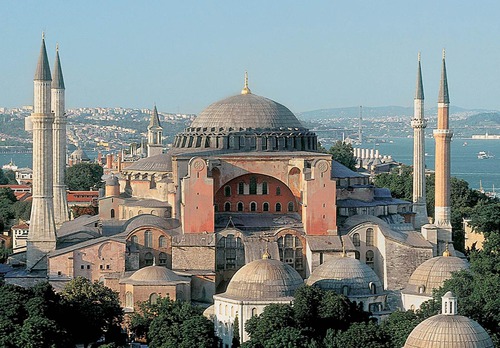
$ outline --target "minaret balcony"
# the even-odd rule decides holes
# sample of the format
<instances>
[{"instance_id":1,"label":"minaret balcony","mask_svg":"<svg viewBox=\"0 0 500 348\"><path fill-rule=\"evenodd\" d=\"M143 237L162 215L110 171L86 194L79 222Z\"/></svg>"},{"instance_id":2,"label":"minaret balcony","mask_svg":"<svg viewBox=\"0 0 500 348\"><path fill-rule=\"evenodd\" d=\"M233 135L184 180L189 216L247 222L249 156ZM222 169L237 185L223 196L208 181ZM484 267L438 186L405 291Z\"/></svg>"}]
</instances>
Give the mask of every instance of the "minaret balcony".
<instances>
[{"instance_id":1,"label":"minaret balcony","mask_svg":"<svg viewBox=\"0 0 500 348\"><path fill-rule=\"evenodd\" d=\"M426 128L427 126L427 120L423 119L412 119L411 124L412 128Z\"/></svg>"}]
</instances>

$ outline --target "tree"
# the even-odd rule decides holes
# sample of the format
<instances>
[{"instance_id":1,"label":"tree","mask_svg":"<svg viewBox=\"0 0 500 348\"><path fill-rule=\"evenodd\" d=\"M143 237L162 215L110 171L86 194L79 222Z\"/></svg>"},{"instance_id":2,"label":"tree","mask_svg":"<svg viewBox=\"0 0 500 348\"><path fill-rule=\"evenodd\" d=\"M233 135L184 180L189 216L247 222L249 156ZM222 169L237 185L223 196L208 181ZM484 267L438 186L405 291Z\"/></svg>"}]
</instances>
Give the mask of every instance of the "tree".
<instances>
[{"instance_id":1,"label":"tree","mask_svg":"<svg viewBox=\"0 0 500 348\"><path fill-rule=\"evenodd\" d=\"M93 187L101 187L101 178L103 174L103 169L100 165L93 163L79 163L68 168L66 174L66 184L69 190L73 190L86 191Z\"/></svg>"},{"instance_id":2,"label":"tree","mask_svg":"<svg viewBox=\"0 0 500 348\"><path fill-rule=\"evenodd\" d=\"M355 348L359 347L370 348L385 348L391 347L388 342L390 339L388 335L376 324L372 322L362 322L360 323L353 323L344 331L339 332L335 335L328 335L325 341L325 346L335 348Z\"/></svg>"},{"instance_id":3,"label":"tree","mask_svg":"<svg viewBox=\"0 0 500 348\"><path fill-rule=\"evenodd\" d=\"M141 312L133 315L131 328L138 337L142 337L146 336L148 343L151 348L162 348L217 347L218 341L214 332L213 323L203 316L202 308L193 306L187 302L173 301L168 298L159 298L155 304L146 303L140 304Z\"/></svg>"},{"instance_id":4,"label":"tree","mask_svg":"<svg viewBox=\"0 0 500 348\"><path fill-rule=\"evenodd\" d=\"M389 338L389 347L403 347L405 343L407 338L411 332L422 320L413 311L409 310L410 311L396 311L390 314L381 324L382 329Z\"/></svg>"},{"instance_id":5,"label":"tree","mask_svg":"<svg viewBox=\"0 0 500 348\"><path fill-rule=\"evenodd\" d=\"M332 154L334 160L340 163L350 169L354 171L356 170L355 166L356 164L356 160L354 156L354 151L352 145L342 141L338 141L329 149L328 153Z\"/></svg>"},{"instance_id":6,"label":"tree","mask_svg":"<svg viewBox=\"0 0 500 348\"><path fill-rule=\"evenodd\" d=\"M265 347L266 341L277 332L286 328L298 328L294 316L294 310L290 304L270 304L264 308L264 311L259 316L255 316L246 321L245 328L251 338L249 343L243 344L242 347Z\"/></svg>"},{"instance_id":7,"label":"tree","mask_svg":"<svg viewBox=\"0 0 500 348\"><path fill-rule=\"evenodd\" d=\"M236 348L240 347L240 341L239 328L240 330L238 315L236 315L234 320L233 327L233 333L232 348Z\"/></svg>"},{"instance_id":8,"label":"tree","mask_svg":"<svg viewBox=\"0 0 500 348\"><path fill-rule=\"evenodd\" d=\"M17 201L12 205L12 209L14 216L15 219L28 220L30 220L31 214L32 201Z\"/></svg>"},{"instance_id":9,"label":"tree","mask_svg":"<svg viewBox=\"0 0 500 348\"><path fill-rule=\"evenodd\" d=\"M94 282L82 277L77 277L66 284L61 293L62 303L66 310L69 316L67 320L67 329L77 343L83 343L86 348L91 343L95 342L108 331L121 324L123 317L123 311L120 305L117 293L98 282Z\"/></svg>"}]
</instances>

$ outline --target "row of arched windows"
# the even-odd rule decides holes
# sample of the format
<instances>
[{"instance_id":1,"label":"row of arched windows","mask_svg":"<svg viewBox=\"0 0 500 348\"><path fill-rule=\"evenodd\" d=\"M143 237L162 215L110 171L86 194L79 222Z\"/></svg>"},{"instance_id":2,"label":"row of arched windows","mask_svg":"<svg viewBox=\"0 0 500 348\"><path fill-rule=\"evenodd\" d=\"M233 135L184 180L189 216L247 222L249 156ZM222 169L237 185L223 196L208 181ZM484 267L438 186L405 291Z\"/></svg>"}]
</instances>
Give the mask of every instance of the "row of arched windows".
<instances>
[{"instance_id":1,"label":"row of arched windows","mask_svg":"<svg viewBox=\"0 0 500 348\"><path fill-rule=\"evenodd\" d=\"M373 228L367 228L366 231L366 246L373 246L374 244L374 232ZM359 233L355 233L352 235L352 239L354 246L359 247L361 243Z\"/></svg>"},{"instance_id":2,"label":"row of arched windows","mask_svg":"<svg viewBox=\"0 0 500 348\"><path fill-rule=\"evenodd\" d=\"M255 177L251 177L250 180L248 194L253 195L258 194L258 189L257 180ZM242 181L237 184L237 195L245 195L245 183ZM262 182L261 186L261 190L260 194L265 195L269 194L269 186L267 182ZM229 198L232 194L231 186L227 185L224 188L224 195ZM277 196L281 195L281 189L278 185L275 189L275 193Z\"/></svg>"},{"instance_id":3,"label":"row of arched windows","mask_svg":"<svg viewBox=\"0 0 500 348\"><path fill-rule=\"evenodd\" d=\"M144 234L144 246L147 247L152 248L153 246L153 236L152 231L148 230L146 230ZM164 248L168 247L168 242L166 237L161 235L158 239L158 245L160 248ZM131 242L135 244L139 244L139 239L137 235L133 235L131 238Z\"/></svg>"},{"instance_id":4,"label":"row of arched windows","mask_svg":"<svg viewBox=\"0 0 500 348\"><path fill-rule=\"evenodd\" d=\"M257 212L258 210L258 204L255 202L250 202L249 209L249 211L253 212ZM232 206L231 202L225 202L224 205L224 212L228 212L232 211ZM238 202L236 205L236 211L241 212L243 212L245 207L243 202ZM267 201L262 204L262 211L266 212L270 211L270 205ZM293 212L295 208L294 203L292 202L288 202L287 209L288 212ZM279 212L283 211L282 204L278 202L275 205L275 212Z\"/></svg>"}]
</instances>

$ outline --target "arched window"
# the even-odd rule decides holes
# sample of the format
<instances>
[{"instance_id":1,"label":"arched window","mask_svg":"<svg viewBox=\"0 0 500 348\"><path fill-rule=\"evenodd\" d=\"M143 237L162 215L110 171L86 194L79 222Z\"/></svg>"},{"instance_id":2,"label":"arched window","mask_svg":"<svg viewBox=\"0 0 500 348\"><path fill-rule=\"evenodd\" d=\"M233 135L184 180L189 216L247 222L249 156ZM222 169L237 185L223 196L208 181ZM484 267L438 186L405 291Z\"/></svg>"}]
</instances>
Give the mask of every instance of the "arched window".
<instances>
[{"instance_id":1,"label":"arched window","mask_svg":"<svg viewBox=\"0 0 500 348\"><path fill-rule=\"evenodd\" d=\"M257 208L257 203L255 202L251 202L250 205L250 211L255 212Z\"/></svg>"},{"instance_id":2,"label":"arched window","mask_svg":"<svg viewBox=\"0 0 500 348\"><path fill-rule=\"evenodd\" d=\"M369 246L373 246L374 244L374 232L373 228L368 228L366 231L366 245Z\"/></svg>"},{"instance_id":3,"label":"arched window","mask_svg":"<svg viewBox=\"0 0 500 348\"><path fill-rule=\"evenodd\" d=\"M162 252L159 255L159 265L165 266L166 264L167 266L167 254Z\"/></svg>"},{"instance_id":4,"label":"arched window","mask_svg":"<svg viewBox=\"0 0 500 348\"><path fill-rule=\"evenodd\" d=\"M255 307L251 309L251 315L253 316L257 316L257 310Z\"/></svg>"},{"instance_id":5,"label":"arched window","mask_svg":"<svg viewBox=\"0 0 500 348\"><path fill-rule=\"evenodd\" d=\"M265 211L265 212L269 211L269 203L265 202L263 204L263 211Z\"/></svg>"},{"instance_id":6,"label":"arched window","mask_svg":"<svg viewBox=\"0 0 500 348\"><path fill-rule=\"evenodd\" d=\"M250 179L249 192L249 194L257 194L257 181L256 177L252 176Z\"/></svg>"},{"instance_id":7,"label":"arched window","mask_svg":"<svg viewBox=\"0 0 500 348\"><path fill-rule=\"evenodd\" d=\"M115 218L115 210L113 209L111 209L110 213L110 217L113 218Z\"/></svg>"},{"instance_id":8,"label":"arched window","mask_svg":"<svg viewBox=\"0 0 500 348\"><path fill-rule=\"evenodd\" d=\"M267 195L268 193L268 184L267 182L263 182L262 185L262 193L263 195Z\"/></svg>"},{"instance_id":9,"label":"arched window","mask_svg":"<svg viewBox=\"0 0 500 348\"><path fill-rule=\"evenodd\" d=\"M131 242L136 245L138 244L138 237L137 235L133 235L131 238Z\"/></svg>"},{"instance_id":10,"label":"arched window","mask_svg":"<svg viewBox=\"0 0 500 348\"><path fill-rule=\"evenodd\" d=\"M149 300L150 304L156 304L158 299L158 294L156 293L152 293L151 295L150 293Z\"/></svg>"},{"instance_id":11,"label":"arched window","mask_svg":"<svg viewBox=\"0 0 500 348\"><path fill-rule=\"evenodd\" d=\"M302 243L298 237L291 234L286 234L278 239L278 245L280 257L281 261L288 264L297 270L303 270L303 248Z\"/></svg>"},{"instance_id":12,"label":"arched window","mask_svg":"<svg viewBox=\"0 0 500 348\"><path fill-rule=\"evenodd\" d=\"M342 293L344 296L348 296L349 294L349 286L345 285L342 288Z\"/></svg>"},{"instance_id":13,"label":"arched window","mask_svg":"<svg viewBox=\"0 0 500 348\"><path fill-rule=\"evenodd\" d=\"M231 195L231 187L229 186L225 186L224 191L226 197L230 197Z\"/></svg>"},{"instance_id":14,"label":"arched window","mask_svg":"<svg viewBox=\"0 0 500 348\"><path fill-rule=\"evenodd\" d=\"M138 211L138 215L140 215L144 213L142 212L144 211L140 210Z\"/></svg>"},{"instance_id":15,"label":"arched window","mask_svg":"<svg viewBox=\"0 0 500 348\"><path fill-rule=\"evenodd\" d=\"M144 234L144 243L145 247L150 247L150 249L153 245L152 244L152 232L150 230L146 230Z\"/></svg>"},{"instance_id":16,"label":"arched window","mask_svg":"<svg viewBox=\"0 0 500 348\"><path fill-rule=\"evenodd\" d=\"M293 212L294 210L294 204L293 202L289 202L288 205L288 212Z\"/></svg>"},{"instance_id":17,"label":"arched window","mask_svg":"<svg viewBox=\"0 0 500 348\"><path fill-rule=\"evenodd\" d=\"M164 236L160 236L159 239L159 247L162 248L166 248L167 246L167 238Z\"/></svg>"},{"instance_id":18,"label":"arched window","mask_svg":"<svg viewBox=\"0 0 500 348\"><path fill-rule=\"evenodd\" d=\"M275 207L275 211L277 212L281 212L281 203L277 202L279 203L276 203Z\"/></svg>"},{"instance_id":19,"label":"arched window","mask_svg":"<svg viewBox=\"0 0 500 348\"><path fill-rule=\"evenodd\" d=\"M217 264L217 269L237 269L245 264L245 253L244 246L242 242L240 237L236 237L232 234L228 234L227 236L220 239L217 244L216 260Z\"/></svg>"},{"instance_id":20,"label":"arched window","mask_svg":"<svg viewBox=\"0 0 500 348\"><path fill-rule=\"evenodd\" d=\"M353 243L355 247L359 247L360 245L360 237L359 233L354 233L352 237Z\"/></svg>"},{"instance_id":21,"label":"arched window","mask_svg":"<svg viewBox=\"0 0 500 348\"><path fill-rule=\"evenodd\" d=\"M238 185L238 194L243 195L244 193L244 182L239 182Z\"/></svg>"},{"instance_id":22,"label":"arched window","mask_svg":"<svg viewBox=\"0 0 500 348\"><path fill-rule=\"evenodd\" d=\"M368 250L366 253L366 264L370 266L372 268L374 268L374 252L372 250Z\"/></svg>"},{"instance_id":23,"label":"arched window","mask_svg":"<svg viewBox=\"0 0 500 348\"><path fill-rule=\"evenodd\" d=\"M355 255L355 259L360 260L360 252L356 250L355 252L354 250Z\"/></svg>"},{"instance_id":24,"label":"arched window","mask_svg":"<svg viewBox=\"0 0 500 348\"><path fill-rule=\"evenodd\" d=\"M372 282L370 282L369 285L369 287L371 294L376 294L377 288L376 290L376 285Z\"/></svg>"},{"instance_id":25,"label":"arched window","mask_svg":"<svg viewBox=\"0 0 500 348\"><path fill-rule=\"evenodd\" d=\"M145 254L144 258L145 264L146 266L150 266L153 265L153 254L149 252Z\"/></svg>"},{"instance_id":26,"label":"arched window","mask_svg":"<svg viewBox=\"0 0 500 348\"><path fill-rule=\"evenodd\" d=\"M231 211L231 203L229 202L225 202L224 207L224 211L228 212Z\"/></svg>"},{"instance_id":27,"label":"arched window","mask_svg":"<svg viewBox=\"0 0 500 348\"><path fill-rule=\"evenodd\" d=\"M129 290L127 293L126 291L125 303L125 307L132 308L133 308L134 303L133 302L133 295Z\"/></svg>"},{"instance_id":28,"label":"arched window","mask_svg":"<svg viewBox=\"0 0 500 348\"><path fill-rule=\"evenodd\" d=\"M244 210L244 206L242 202L238 202L237 205L237 211L242 212Z\"/></svg>"},{"instance_id":29,"label":"arched window","mask_svg":"<svg viewBox=\"0 0 500 348\"><path fill-rule=\"evenodd\" d=\"M276 194L277 196L281 195L281 189L278 185L276 188Z\"/></svg>"}]
</instances>

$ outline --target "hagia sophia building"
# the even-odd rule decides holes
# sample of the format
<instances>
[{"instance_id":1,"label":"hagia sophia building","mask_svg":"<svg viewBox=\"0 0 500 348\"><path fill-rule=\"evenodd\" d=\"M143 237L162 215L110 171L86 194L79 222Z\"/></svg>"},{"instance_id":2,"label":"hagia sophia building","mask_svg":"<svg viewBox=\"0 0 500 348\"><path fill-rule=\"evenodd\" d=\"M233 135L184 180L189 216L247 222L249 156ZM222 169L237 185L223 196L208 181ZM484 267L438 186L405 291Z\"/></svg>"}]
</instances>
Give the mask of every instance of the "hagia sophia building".
<instances>
[{"instance_id":1,"label":"hagia sophia building","mask_svg":"<svg viewBox=\"0 0 500 348\"><path fill-rule=\"evenodd\" d=\"M449 100L444 54L438 107L438 127L434 132L436 143L436 220L430 224L425 209L425 187L423 135L425 130L423 83L419 58L413 125L415 136L415 174L413 203L393 198L388 189L375 187L367 176L350 170L327 154L318 151L316 134L306 128L287 107L250 91L247 76L241 93L213 103L200 113L190 126L176 136L171 149L163 154L161 123L155 106L148 129L147 157L125 166L119 156L116 169L105 181L105 193L99 200L99 215L68 220L67 205L60 192L64 192L64 162L52 154L65 153L64 81L58 52L53 75L50 70L43 38L34 84L34 111L30 118L33 135L33 208L26 252L13 255L11 259L14 270L5 276L6 282L26 286L47 279L57 290L73 278L80 276L100 282L118 292L126 314L135 311L139 302L166 296L205 305L222 343L230 346L236 317L239 321L239 338L248 339L243 324L249 317L260 314L269 303L290 303L297 288L305 283L338 292L359 303L377 319L399 308L416 309L456 270L468 268L468 262L453 248L451 237L449 184L450 176L449 146L452 134L448 120Z\"/></svg>"}]
</instances>

